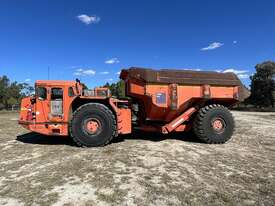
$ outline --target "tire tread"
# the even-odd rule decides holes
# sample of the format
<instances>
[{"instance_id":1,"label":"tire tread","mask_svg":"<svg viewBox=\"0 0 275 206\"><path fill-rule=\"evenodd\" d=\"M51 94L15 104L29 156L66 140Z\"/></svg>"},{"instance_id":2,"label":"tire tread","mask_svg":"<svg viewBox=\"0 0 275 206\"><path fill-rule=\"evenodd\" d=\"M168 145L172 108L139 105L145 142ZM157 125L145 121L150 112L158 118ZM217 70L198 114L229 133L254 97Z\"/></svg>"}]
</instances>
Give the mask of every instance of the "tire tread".
<instances>
[{"instance_id":1,"label":"tire tread","mask_svg":"<svg viewBox=\"0 0 275 206\"><path fill-rule=\"evenodd\" d=\"M214 140L209 137L210 136L206 134L205 129L203 125L203 121L206 115L207 114L213 110L218 109L222 110L230 115L230 119L231 117L233 121L233 126L232 124L233 129L232 134L234 133L234 129L235 127L234 122L234 118L229 110L229 109L222 105L218 104L210 104L212 105L208 105L200 109L193 123L193 130L196 136L201 140L209 144L219 144L224 143L231 138L231 136L225 139L222 139L219 141Z\"/></svg>"},{"instance_id":2,"label":"tire tread","mask_svg":"<svg viewBox=\"0 0 275 206\"><path fill-rule=\"evenodd\" d=\"M73 116L70 121L69 129L70 135L72 139L77 145L77 146L82 147L88 147L80 141L79 140L73 133L72 131L72 127L74 116L76 116L79 112L88 107L92 106L99 109L99 110L103 110L111 117L112 125L112 134L107 140L104 144L103 144L99 146L104 146L110 143L110 140L111 142L113 138L117 136L116 119L113 113L114 112L111 112L109 108L102 104L98 103L88 103L81 106L74 111Z\"/></svg>"}]
</instances>

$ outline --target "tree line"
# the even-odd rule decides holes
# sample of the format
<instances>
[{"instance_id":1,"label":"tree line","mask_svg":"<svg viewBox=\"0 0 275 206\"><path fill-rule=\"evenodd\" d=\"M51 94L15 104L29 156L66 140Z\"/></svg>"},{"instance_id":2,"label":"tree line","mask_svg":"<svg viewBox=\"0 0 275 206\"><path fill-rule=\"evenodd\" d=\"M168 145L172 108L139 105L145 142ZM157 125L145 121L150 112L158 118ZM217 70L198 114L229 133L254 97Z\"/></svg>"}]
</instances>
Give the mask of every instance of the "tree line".
<instances>
[{"instance_id":1,"label":"tree line","mask_svg":"<svg viewBox=\"0 0 275 206\"><path fill-rule=\"evenodd\" d=\"M275 62L269 61L267 61L262 63L255 66L256 71L257 72L250 77L251 82L250 87L251 93L250 97L246 100L246 103L249 103L257 107L274 107L275 105Z\"/></svg>"},{"instance_id":2,"label":"tree line","mask_svg":"<svg viewBox=\"0 0 275 206\"><path fill-rule=\"evenodd\" d=\"M103 87L106 87L110 89L112 96L113 96L117 98L126 98L125 91L125 85L124 81L120 80L119 81L115 83L111 83L111 84L107 82L104 86L103 84Z\"/></svg>"},{"instance_id":3,"label":"tree line","mask_svg":"<svg viewBox=\"0 0 275 206\"><path fill-rule=\"evenodd\" d=\"M34 88L30 85L26 83L19 83L15 81L13 83L5 74L4 76L0 76L0 110L10 108L15 105L19 105L22 98L29 95L34 92Z\"/></svg>"},{"instance_id":4,"label":"tree line","mask_svg":"<svg viewBox=\"0 0 275 206\"><path fill-rule=\"evenodd\" d=\"M252 75L250 77L251 82L250 87L251 94L249 98L245 100L245 104L250 104L256 107L275 107L275 62L271 61L266 61L255 66L256 72ZM26 83L19 83L15 81L13 82L5 75L0 77L0 109L7 109L14 105L20 104L20 102L23 97L28 96L34 92L34 87ZM111 84L107 82L103 87L108 87L111 91L112 95L118 98L125 98L125 83L121 80Z\"/></svg>"}]
</instances>

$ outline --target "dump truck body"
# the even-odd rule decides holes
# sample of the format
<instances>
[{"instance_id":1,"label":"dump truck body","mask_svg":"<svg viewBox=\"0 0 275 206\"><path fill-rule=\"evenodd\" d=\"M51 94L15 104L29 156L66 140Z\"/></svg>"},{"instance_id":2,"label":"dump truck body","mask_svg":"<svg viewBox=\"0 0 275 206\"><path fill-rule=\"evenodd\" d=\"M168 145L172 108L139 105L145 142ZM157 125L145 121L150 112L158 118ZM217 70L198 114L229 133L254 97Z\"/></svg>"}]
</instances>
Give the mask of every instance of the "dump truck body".
<instances>
[{"instance_id":1,"label":"dump truck body","mask_svg":"<svg viewBox=\"0 0 275 206\"><path fill-rule=\"evenodd\" d=\"M77 144L81 146L98 146L107 144L114 137L120 134L130 134L134 128L146 131L151 131L165 133L185 131L203 124L209 123L201 123L209 121L214 133L210 135L216 136L216 139L210 142L217 143L221 143L230 136L230 132L225 134L226 137L221 142L217 137L223 135L222 131L231 131L232 119L225 107L229 107L249 96L249 92L244 87L236 75L232 73L202 72L178 70L155 70L139 68L130 68L121 72L120 77L125 83L126 89L125 94L131 100L120 100L112 97L108 88L97 88L93 90L88 90L78 81L36 81L36 95L33 97L23 98L21 105L21 110L19 123L29 130L47 135L58 135L65 136L70 135ZM211 117L207 114L221 112L220 116L215 116ZM203 110L201 115L204 119L194 118ZM194 122L198 122L197 126L193 126ZM198 131L204 128L197 128ZM202 133L201 138L205 138ZM198 132L197 136L201 136Z\"/></svg>"},{"instance_id":2,"label":"dump truck body","mask_svg":"<svg viewBox=\"0 0 275 206\"><path fill-rule=\"evenodd\" d=\"M205 104L211 102L221 104L229 107L240 101L242 101L249 96L249 92L244 87L238 78L234 73L205 72L199 71L173 70L157 70L138 68L130 68L129 70L122 70L120 77L126 82L126 95L133 98L140 103L144 114L144 120L159 121L169 122L191 106L195 106L201 103Z\"/></svg>"}]
</instances>

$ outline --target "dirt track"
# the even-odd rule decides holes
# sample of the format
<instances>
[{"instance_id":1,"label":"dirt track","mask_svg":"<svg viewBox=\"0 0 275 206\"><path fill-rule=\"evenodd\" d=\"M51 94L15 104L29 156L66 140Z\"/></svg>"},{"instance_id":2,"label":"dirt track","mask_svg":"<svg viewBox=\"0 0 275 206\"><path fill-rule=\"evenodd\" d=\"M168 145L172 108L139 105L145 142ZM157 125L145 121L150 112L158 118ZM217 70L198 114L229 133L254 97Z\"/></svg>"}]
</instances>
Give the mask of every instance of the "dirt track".
<instances>
[{"instance_id":1,"label":"dirt track","mask_svg":"<svg viewBox=\"0 0 275 206\"><path fill-rule=\"evenodd\" d=\"M198 142L190 135L179 135L166 139L153 135L139 135L117 139L111 144L102 148L80 148L73 146L71 140L54 137L48 137L30 133L18 126L16 120L18 114L10 113L6 114L0 113L0 205L138 205L275 205L275 113L256 113L234 112L237 127L233 139L224 145L209 145Z\"/></svg>"}]
</instances>

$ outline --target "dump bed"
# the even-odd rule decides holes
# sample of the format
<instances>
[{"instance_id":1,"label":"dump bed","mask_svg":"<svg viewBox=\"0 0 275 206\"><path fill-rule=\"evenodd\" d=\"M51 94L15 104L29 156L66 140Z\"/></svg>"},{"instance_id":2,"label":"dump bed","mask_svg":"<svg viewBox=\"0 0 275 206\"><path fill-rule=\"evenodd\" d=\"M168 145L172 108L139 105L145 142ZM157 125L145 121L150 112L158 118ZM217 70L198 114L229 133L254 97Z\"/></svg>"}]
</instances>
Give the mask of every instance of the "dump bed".
<instances>
[{"instance_id":1,"label":"dump bed","mask_svg":"<svg viewBox=\"0 0 275 206\"><path fill-rule=\"evenodd\" d=\"M203 85L207 85L219 87L234 87L239 86L238 99L240 101L242 101L248 97L250 93L245 87L240 80L237 75L231 72L227 73L223 73L211 71L203 71L181 70L168 69L156 70L146 68L132 67L131 68L122 70L120 76L121 79L125 80L129 79L141 82L145 84L157 84L162 85L169 84L188 85L192 86Z\"/></svg>"},{"instance_id":2,"label":"dump bed","mask_svg":"<svg viewBox=\"0 0 275 206\"><path fill-rule=\"evenodd\" d=\"M132 67L126 70L122 70L121 75L122 79L128 78L133 79L140 80L146 83L170 84L172 83L190 85L201 85L206 84L210 85L231 86L236 86L241 85L241 83L237 76L233 73L223 73L208 71L203 71L181 70L174 70L170 69L158 70L148 69L142 68Z\"/></svg>"}]
</instances>

